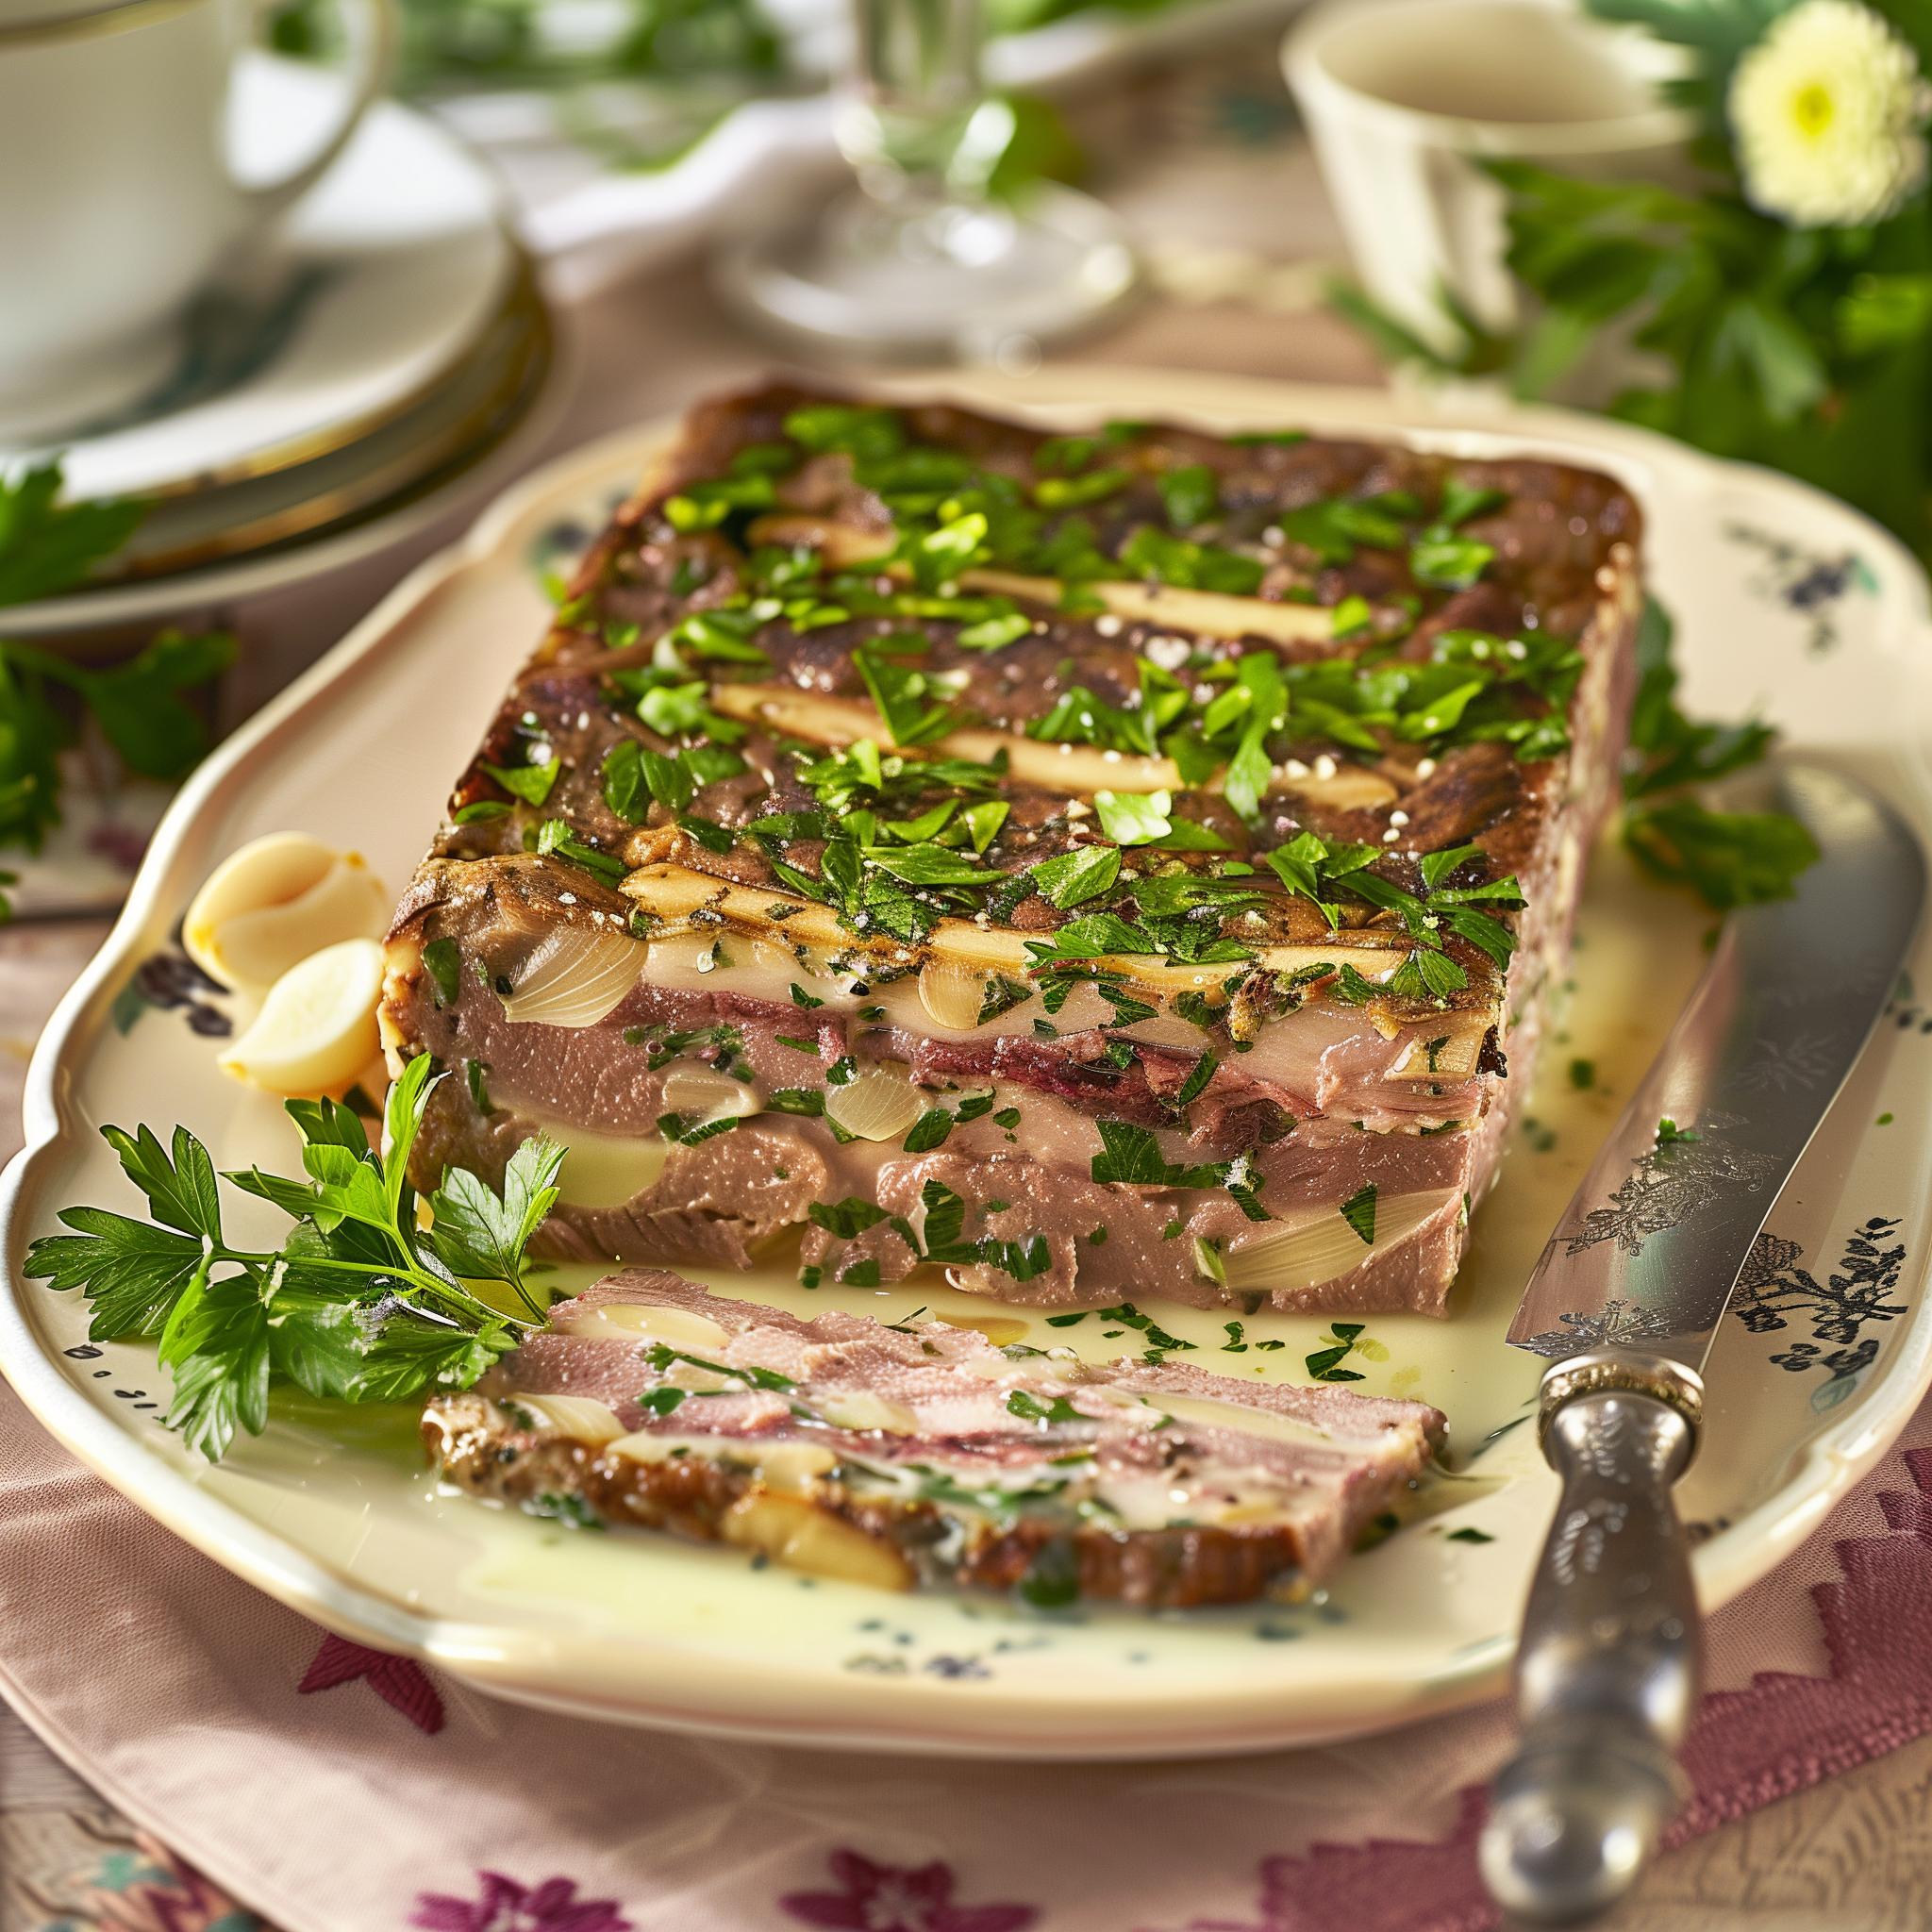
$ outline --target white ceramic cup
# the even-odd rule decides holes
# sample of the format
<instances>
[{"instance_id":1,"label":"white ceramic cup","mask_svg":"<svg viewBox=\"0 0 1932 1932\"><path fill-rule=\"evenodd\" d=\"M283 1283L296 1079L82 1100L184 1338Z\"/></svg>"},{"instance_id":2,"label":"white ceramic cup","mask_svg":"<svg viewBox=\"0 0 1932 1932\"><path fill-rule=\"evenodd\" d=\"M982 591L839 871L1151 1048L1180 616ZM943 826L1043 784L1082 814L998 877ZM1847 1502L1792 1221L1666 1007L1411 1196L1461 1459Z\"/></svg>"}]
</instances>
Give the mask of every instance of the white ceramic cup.
<instances>
[{"instance_id":1,"label":"white ceramic cup","mask_svg":"<svg viewBox=\"0 0 1932 1932\"><path fill-rule=\"evenodd\" d=\"M1445 287L1484 325L1503 331L1518 321L1517 293L1506 265L1505 196L1470 158L1512 158L1595 175L1677 179L1693 120L1656 98L1657 82L1682 69L1676 55L1639 30L1612 27L1583 15L1573 0L1327 0L1290 31L1283 63L1362 283L1373 299L1427 341L1451 349L1457 336L1440 301Z\"/></svg>"},{"instance_id":2,"label":"white ceramic cup","mask_svg":"<svg viewBox=\"0 0 1932 1932\"><path fill-rule=\"evenodd\" d=\"M275 181L247 180L228 150L227 98L236 58L253 40L256 8L242 0L0 0L0 427L17 435L73 423L130 401L162 375L177 350L167 324L223 260L305 192L338 155L385 79L391 34L391 0L341 0L354 77L341 119L302 164Z\"/></svg>"}]
</instances>

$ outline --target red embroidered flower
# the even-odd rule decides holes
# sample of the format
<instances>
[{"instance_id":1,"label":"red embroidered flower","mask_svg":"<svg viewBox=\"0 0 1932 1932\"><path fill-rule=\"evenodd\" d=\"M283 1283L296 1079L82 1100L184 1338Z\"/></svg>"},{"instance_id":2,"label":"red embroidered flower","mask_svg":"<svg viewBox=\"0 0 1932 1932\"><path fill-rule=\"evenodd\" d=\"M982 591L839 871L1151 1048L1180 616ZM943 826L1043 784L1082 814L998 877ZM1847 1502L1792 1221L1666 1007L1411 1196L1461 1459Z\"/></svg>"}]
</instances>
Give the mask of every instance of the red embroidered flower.
<instances>
[{"instance_id":1,"label":"red embroidered flower","mask_svg":"<svg viewBox=\"0 0 1932 1932\"><path fill-rule=\"evenodd\" d=\"M425 1932L633 1932L632 1923L620 1914L615 1900L578 1898L575 1882L556 1876L529 1889L497 1872L478 1871L479 1895L472 1901L446 1894L420 1893L408 1924Z\"/></svg>"},{"instance_id":2,"label":"red embroidered flower","mask_svg":"<svg viewBox=\"0 0 1932 1932\"><path fill-rule=\"evenodd\" d=\"M358 1680L366 1682L383 1700L425 1733L433 1735L441 1729L445 1719L441 1701L425 1671L412 1659L392 1656L330 1634L325 1636L297 1688L300 1694L311 1694Z\"/></svg>"},{"instance_id":3,"label":"red embroidered flower","mask_svg":"<svg viewBox=\"0 0 1932 1932\"><path fill-rule=\"evenodd\" d=\"M849 1849L829 1855L829 1869L843 1890L834 1892L795 1892L780 1898L781 1908L797 1920L836 1932L1025 1932L1039 1918L1038 1907L1018 1903L965 1907L952 1902L957 1880L949 1865L936 1862L913 1869L878 1864Z\"/></svg>"}]
</instances>

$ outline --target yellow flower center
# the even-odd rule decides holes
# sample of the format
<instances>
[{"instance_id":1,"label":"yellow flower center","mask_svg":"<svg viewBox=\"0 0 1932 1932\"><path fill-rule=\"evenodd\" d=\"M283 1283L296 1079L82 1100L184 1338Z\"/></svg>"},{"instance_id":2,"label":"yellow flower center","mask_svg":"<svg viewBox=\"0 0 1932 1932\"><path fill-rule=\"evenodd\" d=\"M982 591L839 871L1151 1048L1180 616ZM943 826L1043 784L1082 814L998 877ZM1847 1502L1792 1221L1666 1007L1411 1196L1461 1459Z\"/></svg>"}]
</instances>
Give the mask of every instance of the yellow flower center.
<instances>
[{"instance_id":1,"label":"yellow flower center","mask_svg":"<svg viewBox=\"0 0 1932 1932\"><path fill-rule=\"evenodd\" d=\"M1800 136L1815 142L1825 133L1835 117L1836 104L1830 90L1821 83L1813 82L1801 87L1791 97L1790 108L1791 116Z\"/></svg>"}]
</instances>

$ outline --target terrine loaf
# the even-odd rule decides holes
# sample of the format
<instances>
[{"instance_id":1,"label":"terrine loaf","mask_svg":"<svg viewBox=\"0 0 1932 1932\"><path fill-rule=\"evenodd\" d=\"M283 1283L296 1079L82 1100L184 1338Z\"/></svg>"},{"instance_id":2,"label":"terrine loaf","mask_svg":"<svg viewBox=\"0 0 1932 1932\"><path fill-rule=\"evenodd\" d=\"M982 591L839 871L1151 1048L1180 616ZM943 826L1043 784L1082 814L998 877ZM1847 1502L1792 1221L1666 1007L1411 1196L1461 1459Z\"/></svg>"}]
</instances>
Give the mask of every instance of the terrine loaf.
<instances>
[{"instance_id":1,"label":"terrine loaf","mask_svg":"<svg viewBox=\"0 0 1932 1932\"><path fill-rule=\"evenodd\" d=\"M892 1325L831 1310L810 1319L708 1293L661 1270L628 1270L555 1309L550 1330L531 1336L472 1391L433 1396L424 1414L425 1441L446 1480L473 1493L575 1520L653 1527L751 1549L797 1567L890 1589L932 1582L1018 1591L1042 1607L1096 1599L1175 1609L1300 1592L1328 1577L1370 1523L1414 1483L1443 1439L1444 1418L1425 1404L1234 1379L1173 1362L1084 1366L1067 1351L995 1345L974 1329L919 1318Z\"/></svg>"},{"instance_id":2,"label":"terrine loaf","mask_svg":"<svg viewBox=\"0 0 1932 1932\"><path fill-rule=\"evenodd\" d=\"M1135 421L1052 434L941 405L877 405L775 387L697 408L675 451L600 538L503 706L393 923L382 1022L392 1057L431 1053L446 1068L413 1158L425 1187L453 1164L496 1178L513 1147L541 1126L572 1145L548 1251L584 1258L734 1263L797 1228L806 1280L877 1284L933 1262L962 1288L1016 1302L1086 1307L1158 1297L1211 1307L1441 1312L1535 1050L1545 989L1559 979L1589 846L1611 801L1635 678L1639 512L1614 479L1540 459L1473 460L1269 428L1233 436Z\"/></svg>"}]
</instances>

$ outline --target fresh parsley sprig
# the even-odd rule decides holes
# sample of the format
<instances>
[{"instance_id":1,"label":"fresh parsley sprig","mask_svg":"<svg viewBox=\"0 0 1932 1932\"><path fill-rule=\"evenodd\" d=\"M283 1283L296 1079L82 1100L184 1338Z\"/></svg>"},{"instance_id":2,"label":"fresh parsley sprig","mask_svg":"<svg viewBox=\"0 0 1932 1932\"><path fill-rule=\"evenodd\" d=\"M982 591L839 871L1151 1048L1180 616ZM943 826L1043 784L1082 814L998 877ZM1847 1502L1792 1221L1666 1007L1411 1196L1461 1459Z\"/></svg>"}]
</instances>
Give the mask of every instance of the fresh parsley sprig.
<instances>
[{"instance_id":1,"label":"fresh parsley sprig","mask_svg":"<svg viewBox=\"0 0 1932 1932\"><path fill-rule=\"evenodd\" d=\"M98 668L18 642L0 642L0 843L37 851L60 818L60 754L76 741L75 726L52 695L58 687L70 691L130 771L163 781L180 777L207 749L204 725L181 693L214 677L233 660L235 641L225 634L187 635L168 631L125 663ZM0 607L53 596L85 582L98 564L123 546L142 518L141 504L114 501L62 503L60 463L55 459L0 478Z\"/></svg>"},{"instance_id":2,"label":"fresh parsley sprig","mask_svg":"<svg viewBox=\"0 0 1932 1932\"><path fill-rule=\"evenodd\" d=\"M429 1199L434 1224L421 1230L407 1165L438 1075L427 1055L411 1061L389 1093L381 1151L371 1151L358 1117L331 1099L286 1103L303 1137L302 1179L249 1169L222 1178L285 1211L295 1224L277 1250L236 1246L225 1231L216 1173L205 1145L180 1125L166 1148L149 1127L101 1130L149 1207L146 1221L93 1206L62 1210L68 1232L30 1243L24 1273L89 1300L93 1339L153 1338L175 1386L166 1423L212 1461L223 1457L238 1431L261 1432L272 1385L287 1381L320 1398L354 1403L409 1399L430 1385L468 1388L545 1314L527 1279L527 1243L555 1202L563 1149L536 1136L508 1160L500 1192L462 1169L451 1169ZM498 1282L522 1304L524 1315L507 1314L468 1284Z\"/></svg>"},{"instance_id":3,"label":"fresh parsley sprig","mask_svg":"<svg viewBox=\"0 0 1932 1932\"><path fill-rule=\"evenodd\" d=\"M1800 822L1785 813L1717 810L1703 803L1690 788L1727 776L1764 758L1774 740L1774 731L1757 720L1731 726L1690 720L1676 705L1678 675L1673 658L1674 625L1662 605L1652 597L1644 609L1637 639L1639 677L1624 785L1626 803L1621 829L1627 847L1647 870L1672 882L1686 884L1718 910L1791 896L1795 880L1820 856L1814 841Z\"/></svg>"}]
</instances>

